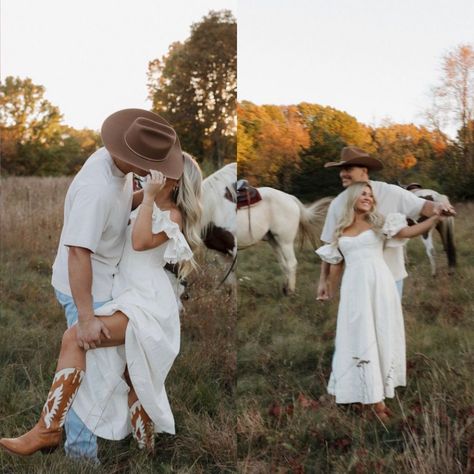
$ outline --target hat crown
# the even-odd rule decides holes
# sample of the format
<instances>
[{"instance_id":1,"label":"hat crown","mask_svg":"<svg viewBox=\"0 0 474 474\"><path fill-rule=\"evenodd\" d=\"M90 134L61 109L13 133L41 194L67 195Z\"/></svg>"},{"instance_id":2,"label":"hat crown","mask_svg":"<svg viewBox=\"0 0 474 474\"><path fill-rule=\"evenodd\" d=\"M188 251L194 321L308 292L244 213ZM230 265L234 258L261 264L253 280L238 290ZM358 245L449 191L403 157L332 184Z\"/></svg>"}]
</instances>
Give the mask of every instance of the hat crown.
<instances>
[{"instance_id":1,"label":"hat crown","mask_svg":"<svg viewBox=\"0 0 474 474\"><path fill-rule=\"evenodd\" d=\"M130 125L124 135L124 140L128 148L134 153L147 160L154 161L160 161L166 159L169 152L176 142L176 132L168 125L143 117L137 117Z\"/></svg>"},{"instance_id":2,"label":"hat crown","mask_svg":"<svg viewBox=\"0 0 474 474\"><path fill-rule=\"evenodd\" d=\"M341 159L342 161L346 161L351 160L357 158L370 158L369 154L363 150L357 147L353 146L347 146L349 147L344 147L341 152Z\"/></svg>"},{"instance_id":3,"label":"hat crown","mask_svg":"<svg viewBox=\"0 0 474 474\"><path fill-rule=\"evenodd\" d=\"M152 169L160 171L168 178L179 179L183 173L184 165L183 155L178 135L173 128L165 119L153 112L134 108L120 110L107 117L102 126L101 133L103 144L112 156L129 164L146 171Z\"/></svg>"}]
</instances>

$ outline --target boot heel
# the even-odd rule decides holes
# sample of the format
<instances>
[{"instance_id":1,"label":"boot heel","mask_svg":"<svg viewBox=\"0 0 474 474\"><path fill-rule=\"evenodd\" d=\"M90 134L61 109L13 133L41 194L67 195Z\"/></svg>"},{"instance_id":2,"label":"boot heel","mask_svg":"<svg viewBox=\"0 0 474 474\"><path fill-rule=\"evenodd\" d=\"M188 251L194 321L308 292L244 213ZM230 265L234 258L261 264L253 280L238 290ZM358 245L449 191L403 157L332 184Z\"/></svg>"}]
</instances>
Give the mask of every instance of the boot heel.
<instances>
[{"instance_id":1,"label":"boot heel","mask_svg":"<svg viewBox=\"0 0 474 474\"><path fill-rule=\"evenodd\" d=\"M53 453L58 447L59 446L49 446L51 447L47 447L40 449L41 453L45 455Z\"/></svg>"}]
</instances>

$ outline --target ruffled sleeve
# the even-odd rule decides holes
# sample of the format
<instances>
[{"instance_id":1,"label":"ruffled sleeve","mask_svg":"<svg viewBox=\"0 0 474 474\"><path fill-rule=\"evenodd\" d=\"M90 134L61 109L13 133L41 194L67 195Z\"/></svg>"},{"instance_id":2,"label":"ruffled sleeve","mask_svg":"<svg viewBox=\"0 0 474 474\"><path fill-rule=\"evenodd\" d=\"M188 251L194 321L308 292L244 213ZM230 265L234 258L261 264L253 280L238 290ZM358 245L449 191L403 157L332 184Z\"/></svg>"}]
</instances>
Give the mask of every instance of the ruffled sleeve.
<instances>
[{"instance_id":1,"label":"ruffled sleeve","mask_svg":"<svg viewBox=\"0 0 474 474\"><path fill-rule=\"evenodd\" d=\"M166 247L163 259L168 263L174 264L186 260L191 260L193 253L179 227L178 224L171 220L170 214L170 210L164 211L161 210L154 204L152 219L152 231L155 235L161 232L165 232L169 239L166 243ZM130 218L132 220L137 218L138 208L131 213Z\"/></svg>"},{"instance_id":2,"label":"ruffled sleeve","mask_svg":"<svg viewBox=\"0 0 474 474\"><path fill-rule=\"evenodd\" d=\"M386 217L382 230L382 232L386 239L386 247L397 247L402 246L410 239L402 238L394 238L395 235L402 229L408 226L407 220L405 215L398 213L389 213Z\"/></svg>"},{"instance_id":3,"label":"ruffled sleeve","mask_svg":"<svg viewBox=\"0 0 474 474\"><path fill-rule=\"evenodd\" d=\"M318 248L315 252L324 261L330 264L336 264L340 263L343 259L343 257L335 244L327 244L323 246Z\"/></svg>"}]
</instances>

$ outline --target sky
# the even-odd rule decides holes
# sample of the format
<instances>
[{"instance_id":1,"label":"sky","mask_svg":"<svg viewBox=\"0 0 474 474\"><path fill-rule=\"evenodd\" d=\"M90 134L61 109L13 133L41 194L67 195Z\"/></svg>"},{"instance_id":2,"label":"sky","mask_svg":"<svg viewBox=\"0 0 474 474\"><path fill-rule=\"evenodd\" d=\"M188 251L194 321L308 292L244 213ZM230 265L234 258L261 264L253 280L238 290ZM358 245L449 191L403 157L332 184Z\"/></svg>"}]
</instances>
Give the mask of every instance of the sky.
<instances>
[{"instance_id":1,"label":"sky","mask_svg":"<svg viewBox=\"0 0 474 474\"><path fill-rule=\"evenodd\" d=\"M289 105L304 101L334 107L355 116L360 122L376 125L388 118L396 122L423 123L422 111L429 105L429 92L440 76L441 59L447 51L462 43L471 43L474 47L474 0L238 0L238 100L249 100L257 104L274 104Z\"/></svg>"},{"instance_id":2,"label":"sky","mask_svg":"<svg viewBox=\"0 0 474 474\"><path fill-rule=\"evenodd\" d=\"M99 130L104 119L113 112L128 107L151 109L151 101L147 100L146 75L149 61L163 56L171 43L189 38L191 24L199 21L211 10L231 9L235 14L237 0L1 0L1 57L0 72L2 80L9 75L32 79L35 84L43 85L46 89L45 97L63 113L64 123L77 128L85 127Z\"/></svg>"},{"instance_id":3,"label":"sky","mask_svg":"<svg viewBox=\"0 0 474 474\"><path fill-rule=\"evenodd\" d=\"M462 42L474 44L474 0L172 0L2 0L1 5L1 56L0 71L2 79L9 75L27 77L46 88L46 98L61 109L66 124L79 128L86 127L98 130L105 117L116 110L129 107L151 108L151 102L147 100L146 75L148 62L165 54L171 42L184 40L190 35L190 24L198 21L212 9L231 9L238 17L238 97L259 104L293 104L305 101L331 106L349 113L364 123L376 125L388 117L396 122L423 123L422 112L428 104L430 87L437 82L442 55Z\"/></svg>"}]
</instances>

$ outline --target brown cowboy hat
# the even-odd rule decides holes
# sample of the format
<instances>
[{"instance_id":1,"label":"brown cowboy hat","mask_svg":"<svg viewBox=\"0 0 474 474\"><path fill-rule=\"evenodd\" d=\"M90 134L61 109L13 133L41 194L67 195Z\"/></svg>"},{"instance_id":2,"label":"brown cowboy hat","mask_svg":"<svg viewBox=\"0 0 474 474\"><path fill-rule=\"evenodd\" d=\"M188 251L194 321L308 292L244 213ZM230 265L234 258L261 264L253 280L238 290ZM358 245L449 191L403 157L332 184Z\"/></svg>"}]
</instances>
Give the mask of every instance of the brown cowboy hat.
<instances>
[{"instance_id":1,"label":"brown cowboy hat","mask_svg":"<svg viewBox=\"0 0 474 474\"><path fill-rule=\"evenodd\" d=\"M323 166L327 168L332 167L355 166L367 167L370 170L375 171L383 169L383 163L377 159L372 157L366 152L358 147L353 146L349 146L343 148L341 152L341 161L337 162L328 162Z\"/></svg>"},{"instance_id":2,"label":"brown cowboy hat","mask_svg":"<svg viewBox=\"0 0 474 474\"><path fill-rule=\"evenodd\" d=\"M168 178L179 179L183 173L184 161L179 139L175 131L167 121L155 113L140 109L125 109L114 113L107 118L102 125L101 134L104 145L111 155L128 163L144 170L154 169L161 172Z\"/></svg>"}]
</instances>

